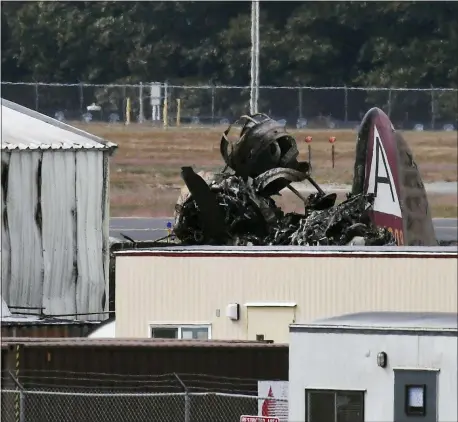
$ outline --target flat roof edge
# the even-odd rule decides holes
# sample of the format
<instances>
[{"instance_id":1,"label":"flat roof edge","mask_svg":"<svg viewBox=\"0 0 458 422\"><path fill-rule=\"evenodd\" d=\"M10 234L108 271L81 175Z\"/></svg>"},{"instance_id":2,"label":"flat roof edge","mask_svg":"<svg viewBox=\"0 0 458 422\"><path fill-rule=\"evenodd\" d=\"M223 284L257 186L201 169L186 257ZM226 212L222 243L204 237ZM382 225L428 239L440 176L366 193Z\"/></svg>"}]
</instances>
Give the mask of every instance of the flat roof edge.
<instances>
[{"instance_id":1,"label":"flat roof edge","mask_svg":"<svg viewBox=\"0 0 458 422\"><path fill-rule=\"evenodd\" d=\"M333 333L338 334L349 334L398 335L431 336L447 336L458 337L458 331L457 327L405 327L399 326L395 327L369 326L330 325L307 324L292 324L289 328L289 333L325 333L329 334Z\"/></svg>"},{"instance_id":2,"label":"flat roof edge","mask_svg":"<svg viewBox=\"0 0 458 422\"><path fill-rule=\"evenodd\" d=\"M341 247L332 246L324 247L278 247L274 246L256 247L235 247L213 246L203 246L199 247L191 246L187 247L183 246L166 246L162 247L145 249L125 249L113 252L117 256L162 256L166 257L181 256L216 256L226 256L273 257L304 257L308 255L314 257L326 256L343 257L375 257L436 258L458 258L458 249L453 246L423 247L393 247L389 246L385 247L376 247L372 246L364 247L351 247L353 246Z\"/></svg>"}]
</instances>

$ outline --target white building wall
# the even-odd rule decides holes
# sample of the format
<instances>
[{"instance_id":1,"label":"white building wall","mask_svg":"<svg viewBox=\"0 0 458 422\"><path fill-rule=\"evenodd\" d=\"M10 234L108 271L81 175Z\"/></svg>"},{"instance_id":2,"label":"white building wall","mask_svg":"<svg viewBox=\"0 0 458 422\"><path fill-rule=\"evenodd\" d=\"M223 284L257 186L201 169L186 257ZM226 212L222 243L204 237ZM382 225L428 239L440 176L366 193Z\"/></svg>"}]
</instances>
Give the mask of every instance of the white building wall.
<instances>
[{"instance_id":1,"label":"white building wall","mask_svg":"<svg viewBox=\"0 0 458 422\"><path fill-rule=\"evenodd\" d=\"M438 421L458 421L457 408L457 337L398 335L375 335L336 333L308 333L290 332L289 369L289 421L305 421L305 389L325 389L366 391L365 400L365 422L393 421L394 411L394 368L420 369L440 369L438 380ZM376 354L382 351L388 354L388 366L384 368L377 367Z\"/></svg>"},{"instance_id":2,"label":"white building wall","mask_svg":"<svg viewBox=\"0 0 458 422\"><path fill-rule=\"evenodd\" d=\"M2 151L2 177L5 177L6 195L2 187L2 294L8 305L43 307L46 314L63 314L101 312L108 308L101 305L105 291L108 300L108 266L109 242L108 225L109 213L107 205L108 187L107 177L108 153L101 150L49 150ZM104 315L93 315L86 319L105 319Z\"/></svg>"}]
</instances>

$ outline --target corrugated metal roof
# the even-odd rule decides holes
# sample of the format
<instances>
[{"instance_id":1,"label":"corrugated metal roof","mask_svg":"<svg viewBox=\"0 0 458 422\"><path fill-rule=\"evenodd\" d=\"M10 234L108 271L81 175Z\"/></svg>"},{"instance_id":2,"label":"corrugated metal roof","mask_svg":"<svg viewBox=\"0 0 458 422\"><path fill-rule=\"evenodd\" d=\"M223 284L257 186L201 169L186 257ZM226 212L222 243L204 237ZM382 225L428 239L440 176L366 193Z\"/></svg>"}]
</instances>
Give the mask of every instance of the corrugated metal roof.
<instances>
[{"instance_id":1,"label":"corrugated metal roof","mask_svg":"<svg viewBox=\"0 0 458 422\"><path fill-rule=\"evenodd\" d=\"M44 150L73 150L80 149L103 150L113 150L117 145L84 131L63 123L57 120L9 101L2 99L2 116L1 114L2 125L1 150L35 150L39 149Z\"/></svg>"},{"instance_id":2,"label":"corrugated metal roof","mask_svg":"<svg viewBox=\"0 0 458 422\"><path fill-rule=\"evenodd\" d=\"M135 338L123 339L118 338L114 339L80 338L17 338L2 338L2 346L6 346L20 344L25 347L29 346L40 347L63 347L67 346L76 347L106 347L110 346L135 347L161 348L180 347L196 347L237 348L256 347L258 348L287 347L283 344L270 344L266 342L259 342L239 340L192 340L170 339L139 339Z\"/></svg>"},{"instance_id":3,"label":"corrugated metal roof","mask_svg":"<svg viewBox=\"0 0 458 422\"><path fill-rule=\"evenodd\" d=\"M445 312L362 312L358 313L346 314L329 318L320 319L308 324L292 324L295 326L311 327L315 326L364 328L368 327L379 328L384 328L441 329L458 329L458 314Z\"/></svg>"}]
</instances>

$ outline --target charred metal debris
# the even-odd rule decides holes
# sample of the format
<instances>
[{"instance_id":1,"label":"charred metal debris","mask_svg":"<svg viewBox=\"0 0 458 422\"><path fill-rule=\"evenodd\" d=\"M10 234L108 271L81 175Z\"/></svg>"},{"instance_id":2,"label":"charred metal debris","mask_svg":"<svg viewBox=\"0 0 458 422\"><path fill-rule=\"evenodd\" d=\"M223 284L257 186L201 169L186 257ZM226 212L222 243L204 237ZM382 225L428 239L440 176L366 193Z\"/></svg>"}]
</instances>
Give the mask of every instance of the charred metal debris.
<instances>
[{"instance_id":1,"label":"charred metal debris","mask_svg":"<svg viewBox=\"0 0 458 422\"><path fill-rule=\"evenodd\" d=\"M326 194L312 178L309 163L298 161L298 151L295 139L287 133L285 128L264 114L241 116L238 122L242 127L239 137L235 142L230 142L228 137L232 125L222 134L220 151L226 165L220 173L213 174L197 173L190 167L182 167L181 175L186 185L179 198L175 208L174 234L184 245L298 245L307 246L330 245L395 245L395 239L389 231L375 227L368 216L374 197L348 194L346 200L336 205L336 193ZM304 202L304 213L285 213L276 204L272 196L277 195L285 188L289 189ZM294 182L301 182L307 180L318 191L305 197L290 185Z\"/></svg>"}]
</instances>

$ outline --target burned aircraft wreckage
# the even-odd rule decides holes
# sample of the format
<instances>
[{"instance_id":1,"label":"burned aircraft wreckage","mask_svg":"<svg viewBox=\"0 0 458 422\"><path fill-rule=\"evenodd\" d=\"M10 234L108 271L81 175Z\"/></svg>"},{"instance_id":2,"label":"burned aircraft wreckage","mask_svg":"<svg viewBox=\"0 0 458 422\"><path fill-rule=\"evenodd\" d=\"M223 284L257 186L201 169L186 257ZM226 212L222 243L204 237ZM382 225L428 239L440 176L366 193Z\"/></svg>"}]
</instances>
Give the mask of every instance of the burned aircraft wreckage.
<instances>
[{"instance_id":1,"label":"burned aircraft wreckage","mask_svg":"<svg viewBox=\"0 0 458 422\"><path fill-rule=\"evenodd\" d=\"M218 173L195 173L191 167L182 167L181 175L186 186L182 191L175 208L174 234L183 245L292 245L307 246L330 245L371 245L436 244L424 188L408 147L402 141L402 153L410 157L407 161L413 172L411 191L401 189L400 172L392 167L398 165L396 138L390 120L379 108L369 110L362 122L358 136L353 188L344 201L336 205L337 194L324 192L311 176L311 168L309 162L297 160L299 154L296 141L281 124L263 114L242 116L237 123L241 125L241 131L234 143L228 139L233 124L222 134L220 151L225 163L224 169ZM272 199L284 189L288 189L304 202L304 213L285 213ZM401 211L401 192L407 192L407 196L417 201L414 205L422 206L423 213L410 216L407 222ZM306 197L296 190L291 183L308 181L317 191ZM383 194L389 192L392 204L384 204ZM416 226L417 233L409 238L408 226Z\"/></svg>"}]
</instances>

